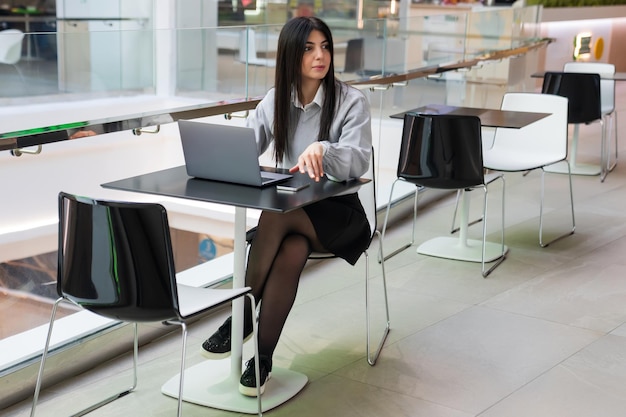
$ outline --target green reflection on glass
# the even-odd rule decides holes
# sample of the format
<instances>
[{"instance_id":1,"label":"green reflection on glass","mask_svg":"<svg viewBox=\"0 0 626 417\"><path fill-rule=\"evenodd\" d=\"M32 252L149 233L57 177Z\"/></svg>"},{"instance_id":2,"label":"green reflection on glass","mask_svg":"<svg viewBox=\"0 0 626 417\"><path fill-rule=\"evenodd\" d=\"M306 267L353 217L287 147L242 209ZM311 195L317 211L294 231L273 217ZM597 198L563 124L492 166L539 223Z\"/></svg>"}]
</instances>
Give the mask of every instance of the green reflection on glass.
<instances>
[{"instance_id":1,"label":"green reflection on glass","mask_svg":"<svg viewBox=\"0 0 626 417\"><path fill-rule=\"evenodd\" d=\"M26 136L34 135L49 132L78 128L88 126L88 122L73 122L69 123L51 126L23 130L1 134L0 133L0 138L10 138Z\"/></svg>"}]
</instances>

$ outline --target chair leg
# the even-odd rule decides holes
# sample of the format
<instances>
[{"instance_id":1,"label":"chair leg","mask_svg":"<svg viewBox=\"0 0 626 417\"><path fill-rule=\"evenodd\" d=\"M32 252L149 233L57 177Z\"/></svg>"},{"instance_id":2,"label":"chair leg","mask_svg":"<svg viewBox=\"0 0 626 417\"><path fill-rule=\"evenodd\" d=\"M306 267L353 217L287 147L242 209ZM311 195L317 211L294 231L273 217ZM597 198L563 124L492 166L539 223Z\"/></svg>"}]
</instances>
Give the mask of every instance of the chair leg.
<instances>
[{"instance_id":1,"label":"chair leg","mask_svg":"<svg viewBox=\"0 0 626 417\"><path fill-rule=\"evenodd\" d=\"M543 212L545 189L545 171L546 170L542 169L541 189L540 210L539 240L539 242L541 247L544 248L553 243L561 239L570 235L574 234L575 228L574 204L573 199L573 193L572 178L571 169L568 163L567 165L568 169L568 176L570 195L570 199L572 222L572 226L571 230L561 235L546 243L543 242Z\"/></svg>"},{"instance_id":2,"label":"chair leg","mask_svg":"<svg viewBox=\"0 0 626 417\"><path fill-rule=\"evenodd\" d=\"M253 329L254 350L255 374L257 385L258 416L262 417L262 404L260 388L260 367L258 349L257 325L256 314L256 307L254 297L250 294L244 294L249 297L251 302L251 310ZM182 336L182 346L181 353L179 387L178 398L177 417L182 417L182 409L184 381L184 375L186 367L185 363L186 361L187 328L186 323L181 321L167 321L166 324L173 324L181 326Z\"/></svg>"},{"instance_id":3,"label":"chair leg","mask_svg":"<svg viewBox=\"0 0 626 417\"><path fill-rule=\"evenodd\" d=\"M179 391L178 395L177 414L178 417L182 417L182 402L183 396L184 378L185 364L186 352L187 330L186 324L183 322L174 322L181 326L182 338L182 348L180 366ZM173 321L169 323L174 323Z\"/></svg>"},{"instance_id":4,"label":"chair leg","mask_svg":"<svg viewBox=\"0 0 626 417\"><path fill-rule=\"evenodd\" d=\"M505 212L505 180L503 174L499 177L502 181L501 215L502 221L501 228L501 255L496 259L494 264L487 270L485 270L485 266L487 235L487 200L488 194L487 185L483 186L484 196L484 201L483 220L483 234L482 255L481 264L482 270L481 270L483 278L485 278L498 266L506 259L506 252L504 236L504 232L505 224L504 220Z\"/></svg>"},{"instance_id":5,"label":"chair leg","mask_svg":"<svg viewBox=\"0 0 626 417\"><path fill-rule=\"evenodd\" d=\"M256 388L258 413L259 417L263 417L263 411L261 399L261 386L259 383L261 379L261 376L259 360L259 344L257 336L256 306L253 294L245 294L250 298L252 319L252 329L254 348L254 375L257 381ZM180 363L180 378L178 382L178 410L176 416L181 417L183 413L183 390L185 383L185 358L187 355L187 326L185 322L173 321L168 321L167 324L175 324L180 326L182 331L182 345Z\"/></svg>"},{"instance_id":6,"label":"chair leg","mask_svg":"<svg viewBox=\"0 0 626 417\"><path fill-rule=\"evenodd\" d=\"M601 147L600 168L601 170L600 175L600 179L603 183L608 174L609 144L607 143L609 139L606 134L606 129L603 117L599 120L601 127Z\"/></svg>"},{"instance_id":7,"label":"chair leg","mask_svg":"<svg viewBox=\"0 0 626 417\"><path fill-rule=\"evenodd\" d=\"M419 191L419 187L416 186L414 194L413 217L412 229L412 233L410 242L400 247L389 254L385 256L384 254L380 255L378 259L378 263L382 263L383 260L387 260L401 252L410 247L414 244L415 240L415 230L417 210L418 199ZM391 189L389 199L387 206L381 234L381 239L384 240L386 230L391 206L391 201L393 194L394 189L398 179L394 181Z\"/></svg>"},{"instance_id":8,"label":"chair leg","mask_svg":"<svg viewBox=\"0 0 626 417\"><path fill-rule=\"evenodd\" d=\"M571 149L568 163L571 171L571 167L576 167L577 153L579 136L580 126L579 124L574 124L573 133L571 139Z\"/></svg>"},{"instance_id":9,"label":"chair leg","mask_svg":"<svg viewBox=\"0 0 626 417\"><path fill-rule=\"evenodd\" d=\"M13 65L17 72L19 76L20 77L23 84L26 85L26 81L24 76L22 72L17 64L15 64Z\"/></svg>"},{"instance_id":10,"label":"chair leg","mask_svg":"<svg viewBox=\"0 0 626 417\"><path fill-rule=\"evenodd\" d=\"M134 337L133 360L133 385L129 388L111 396L73 415L72 417L77 417L85 415L128 394L132 392L137 386L137 374L138 352L138 324L133 322L134 330Z\"/></svg>"},{"instance_id":11,"label":"chair leg","mask_svg":"<svg viewBox=\"0 0 626 417\"><path fill-rule=\"evenodd\" d=\"M610 119L610 122L608 130L607 142L609 142L611 137L612 132L614 131L615 145L615 161L611 164L610 154L611 156L610 146L607 145L607 171L611 173L617 164L618 156L618 122L617 113L615 109L613 112L607 115Z\"/></svg>"},{"instance_id":12,"label":"chair leg","mask_svg":"<svg viewBox=\"0 0 626 417\"><path fill-rule=\"evenodd\" d=\"M379 240L379 259L382 259L381 265L382 271L383 290L385 307L386 320L382 336L375 353L372 356L370 346L370 337L371 335L370 326L369 277L369 257L367 251L364 252L366 266L365 283L366 325L366 339L367 361L370 366L374 366L377 361L386 340L390 330L390 321L385 270L383 254L383 243L382 234L376 230Z\"/></svg>"},{"instance_id":13,"label":"chair leg","mask_svg":"<svg viewBox=\"0 0 626 417\"><path fill-rule=\"evenodd\" d=\"M52 330L58 306L63 299L64 298L58 298L54 303L51 315L50 320L47 336L38 373L35 389L31 411L30 416L34 417L35 413L41 386L42 382L44 369L49 349L50 339L51 341Z\"/></svg>"},{"instance_id":14,"label":"chair leg","mask_svg":"<svg viewBox=\"0 0 626 417\"><path fill-rule=\"evenodd\" d=\"M133 364L133 385L129 388L111 396L77 413L73 414L73 416L82 416L91 412L107 404L132 392L137 387L137 367L138 345L138 338L137 323L133 323L134 327L134 341ZM47 337L43 352L37 379L30 416L34 417L42 383L45 364L48 355L55 316L60 302L65 301L65 299L61 297L55 301L51 315Z\"/></svg>"},{"instance_id":15,"label":"chair leg","mask_svg":"<svg viewBox=\"0 0 626 417\"><path fill-rule=\"evenodd\" d=\"M260 377L260 364L258 344L258 338L257 334L258 330L258 324L256 314L256 306L254 296L249 293L245 295L250 299L251 305L251 317L253 328L253 340L254 352L255 372L255 376L257 384L256 388L257 390L257 398L258 416L262 417L262 407Z\"/></svg>"}]
</instances>

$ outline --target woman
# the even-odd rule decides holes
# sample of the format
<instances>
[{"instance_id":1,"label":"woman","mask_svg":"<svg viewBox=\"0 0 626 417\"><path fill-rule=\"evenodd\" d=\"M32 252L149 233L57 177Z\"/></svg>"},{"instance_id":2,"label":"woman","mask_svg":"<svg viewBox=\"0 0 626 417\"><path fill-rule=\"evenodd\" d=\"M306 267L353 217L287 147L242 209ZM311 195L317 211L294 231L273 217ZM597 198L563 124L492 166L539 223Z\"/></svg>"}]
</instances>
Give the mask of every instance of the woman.
<instances>
[{"instance_id":1,"label":"woman","mask_svg":"<svg viewBox=\"0 0 626 417\"><path fill-rule=\"evenodd\" d=\"M327 25L316 17L298 17L287 22L280 33L278 43L275 85L258 105L247 124L255 130L260 155L273 145L273 155L279 167L289 168L290 172L304 174L317 182L324 175L335 181L343 181L359 177L367 171L371 152L371 131L369 105L361 92L335 79L334 73L332 36ZM356 193L334 197L287 213L262 212L250 250L245 280L257 302L261 301L258 318L261 393L272 369L272 356L287 317L295 300L299 279L308 257L312 251L333 253L354 264L368 244L371 232L362 206ZM222 357L230 354L231 322L230 318L201 346L206 357ZM254 361L249 360L240 381L239 391L245 395L256 396ZM244 337L251 335L250 305L245 303Z\"/></svg>"}]
</instances>

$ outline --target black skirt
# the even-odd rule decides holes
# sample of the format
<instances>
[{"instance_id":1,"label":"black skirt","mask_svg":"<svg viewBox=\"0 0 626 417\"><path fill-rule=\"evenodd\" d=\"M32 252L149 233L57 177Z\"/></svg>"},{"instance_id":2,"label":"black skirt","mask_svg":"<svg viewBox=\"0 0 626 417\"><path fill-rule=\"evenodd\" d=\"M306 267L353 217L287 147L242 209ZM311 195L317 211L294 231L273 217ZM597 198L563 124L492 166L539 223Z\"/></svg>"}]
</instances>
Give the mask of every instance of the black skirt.
<instances>
[{"instance_id":1,"label":"black skirt","mask_svg":"<svg viewBox=\"0 0 626 417\"><path fill-rule=\"evenodd\" d=\"M369 223L362 205L356 193L329 198L304 207L303 209L307 214L315 229L319 240L328 251L354 265L370 243L371 233Z\"/></svg>"}]
</instances>

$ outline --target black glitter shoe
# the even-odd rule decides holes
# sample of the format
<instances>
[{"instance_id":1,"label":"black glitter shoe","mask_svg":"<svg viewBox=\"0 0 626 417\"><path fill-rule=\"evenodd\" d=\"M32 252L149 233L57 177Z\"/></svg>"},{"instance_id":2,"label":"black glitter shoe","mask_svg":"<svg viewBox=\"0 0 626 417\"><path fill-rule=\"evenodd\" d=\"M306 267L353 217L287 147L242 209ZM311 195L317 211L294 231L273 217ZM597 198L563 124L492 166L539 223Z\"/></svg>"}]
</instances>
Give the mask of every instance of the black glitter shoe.
<instances>
[{"instance_id":1,"label":"black glitter shoe","mask_svg":"<svg viewBox=\"0 0 626 417\"><path fill-rule=\"evenodd\" d=\"M239 391L242 395L253 397L257 396L254 358L253 358L246 362L246 368L242 375L240 380ZM260 377L260 394L264 393L266 382L271 378L272 361L270 357L264 355L260 355L259 358L260 367L259 371Z\"/></svg>"},{"instance_id":2,"label":"black glitter shoe","mask_svg":"<svg viewBox=\"0 0 626 417\"><path fill-rule=\"evenodd\" d=\"M231 322L232 318L228 317L224 323L220 326L216 332L203 342L201 352L203 356L209 359L219 359L228 357L230 355L231 347ZM251 324L247 326L244 323L244 338L243 343L250 339L253 329Z\"/></svg>"}]
</instances>

